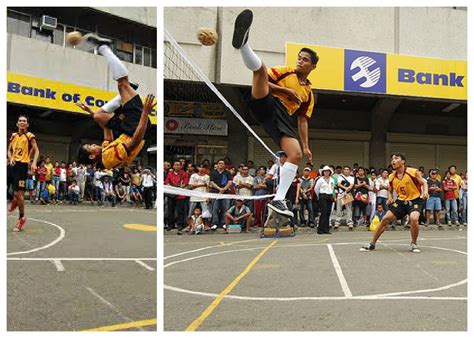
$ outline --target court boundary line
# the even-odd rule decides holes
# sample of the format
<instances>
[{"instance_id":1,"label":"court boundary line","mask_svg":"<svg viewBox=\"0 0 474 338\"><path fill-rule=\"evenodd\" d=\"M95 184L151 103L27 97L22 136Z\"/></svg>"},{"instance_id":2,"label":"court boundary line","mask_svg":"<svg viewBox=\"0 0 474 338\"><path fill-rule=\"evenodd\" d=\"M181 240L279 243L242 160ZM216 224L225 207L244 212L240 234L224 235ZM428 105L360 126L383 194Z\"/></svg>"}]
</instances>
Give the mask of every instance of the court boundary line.
<instances>
[{"instance_id":1,"label":"court boundary line","mask_svg":"<svg viewBox=\"0 0 474 338\"><path fill-rule=\"evenodd\" d=\"M84 332L110 331L117 331L119 330L133 328L157 325L157 318L152 318L154 319L150 319L137 321L121 323L112 325L99 327L95 328L82 330Z\"/></svg>"},{"instance_id":2,"label":"court boundary line","mask_svg":"<svg viewBox=\"0 0 474 338\"><path fill-rule=\"evenodd\" d=\"M327 249L328 247L330 257L331 259L340 284L345 297L349 298L352 297L352 293L349 287L344 275L342 271L342 269L335 254L334 250L331 244L327 244Z\"/></svg>"},{"instance_id":3,"label":"court boundary line","mask_svg":"<svg viewBox=\"0 0 474 338\"><path fill-rule=\"evenodd\" d=\"M139 258L141 257L133 258L89 258L85 257L81 258L69 258L65 257L61 258L54 258L48 257L50 258L28 257L7 257L7 260L16 261L50 261L54 260L67 261L138 261L136 260L145 261L157 261L157 258Z\"/></svg>"},{"instance_id":4,"label":"court boundary line","mask_svg":"<svg viewBox=\"0 0 474 338\"><path fill-rule=\"evenodd\" d=\"M226 295L225 299L242 300L252 300L275 301L290 301L313 300L367 300L390 299L413 299L454 300L467 300L467 297L449 297L427 296L395 297L398 295L404 295L416 293L437 292L442 291L466 284L468 279L466 279L436 288L407 291L394 292L372 295L367 295L347 297L291 297L256 297L232 295ZM215 252L199 256L187 258L179 261L171 262L163 266L163 270L176 264L182 263L201 258L220 254L255 250L263 248L261 247L256 247L254 248L229 250L227 251ZM189 290L163 284L165 290L166 290L208 297L215 297L219 295L218 294ZM463 252L458 250L431 246L423 246L426 248L430 248L443 250L461 254L467 255L467 252ZM402 246L406 244L392 243L392 245ZM289 247L287 246L273 246L276 248ZM305 246L312 246L312 244L308 244ZM329 244L321 244L326 246Z\"/></svg>"},{"instance_id":5,"label":"court boundary line","mask_svg":"<svg viewBox=\"0 0 474 338\"><path fill-rule=\"evenodd\" d=\"M7 257L10 256L23 254L27 254L44 250L53 246L57 244L65 238L65 229L60 226L54 223L47 221L39 219L33 218L29 218L29 220L36 221L42 223L51 225L59 229L60 233L60 234L56 239L49 243L43 246L35 248L30 250L18 252L15 252L7 253ZM21 236L21 232L15 235L17 236Z\"/></svg>"}]
</instances>

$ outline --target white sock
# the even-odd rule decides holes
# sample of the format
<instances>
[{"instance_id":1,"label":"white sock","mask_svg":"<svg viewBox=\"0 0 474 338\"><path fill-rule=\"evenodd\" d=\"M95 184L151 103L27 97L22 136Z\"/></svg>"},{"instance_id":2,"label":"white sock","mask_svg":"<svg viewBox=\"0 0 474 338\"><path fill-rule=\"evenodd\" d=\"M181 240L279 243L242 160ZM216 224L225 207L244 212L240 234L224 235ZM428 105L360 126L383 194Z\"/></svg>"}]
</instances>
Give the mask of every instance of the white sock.
<instances>
[{"instance_id":1,"label":"white sock","mask_svg":"<svg viewBox=\"0 0 474 338\"><path fill-rule=\"evenodd\" d=\"M249 44L250 43L247 43L239 49L246 67L253 71L255 71L259 70L262 66L262 62L261 60L252 49Z\"/></svg>"},{"instance_id":2,"label":"white sock","mask_svg":"<svg viewBox=\"0 0 474 338\"><path fill-rule=\"evenodd\" d=\"M109 46L105 45L101 45L98 49L99 53L104 56L107 60L111 70L114 80L117 80L124 77L128 76L128 72L127 70L120 59L113 53Z\"/></svg>"},{"instance_id":3,"label":"white sock","mask_svg":"<svg viewBox=\"0 0 474 338\"><path fill-rule=\"evenodd\" d=\"M109 113L111 113L113 112L120 107L121 103L121 97L122 96L118 95L117 96L113 98L106 103L101 107L101 109Z\"/></svg>"},{"instance_id":4,"label":"white sock","mask_svg":"<svg viewBox=\"0 0 474 338\"><path fill-rule=\"evenodd\" d=\"M296 174L298 167L298 166L292 163L286 162L285 162L281 168L280 171L279 183L274 200L281 200L285 199L286 194L288 191Z\"/></svg>"}]
</instances>

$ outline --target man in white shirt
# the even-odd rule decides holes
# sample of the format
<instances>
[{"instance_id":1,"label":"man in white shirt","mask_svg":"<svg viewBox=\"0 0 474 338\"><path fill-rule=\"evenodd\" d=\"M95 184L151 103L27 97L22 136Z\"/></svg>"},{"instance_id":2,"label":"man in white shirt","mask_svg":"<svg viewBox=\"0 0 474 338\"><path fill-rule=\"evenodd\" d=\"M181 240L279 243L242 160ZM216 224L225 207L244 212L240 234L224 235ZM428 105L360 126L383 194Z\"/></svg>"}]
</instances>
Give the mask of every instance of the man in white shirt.
<instances>
[{"instance_id":1,"label":"man in white shirt","mask_svg":"<svg viewBox=\"0 0 474 338\"><path fill-rule=\"evenodd\" d=\"M248 196L253 196L253 182L254 178L249 175L249 167L245 165L240 169L240 175L236 175L233 180L233 182L237 190L237 195ZM254 212L253 204L252 200L245 199L245 203L249 208L252 213Z\"/></svg>"},{"instance_id":2,"label":"man in white shirt","mask_svg":"<svg viewBox=\"0 0 474 338\"><path fill-rule=\"evenodd\" d=\"M143 188L145 203L145 208L150 210L153 206L153 199L152 192L154 184L154 177L151 172L150 169L144 169L142 174L141 177L141 185Z\"/></svg>"},{"instance_id":3,"label":"man in white shirt","mask_svg":"<svg viewBox=\"0 0 474 338\"><path fill-rule=\"evenodd\" d=\"M210 180L210 176L206 174L206 169L202 164L198 166L198 173L192 174L189 180L188 186L190 190L196 191L198 192L207 193L209 188ZM209 211L208 199L204 197L200 197L190 196L190 204L188 214L188 218L192 216L196 207L199 202L203 215L205 211Z\"/></svg>"},{"instance_id":4,"label":"man in white shirt","mask_svg":"<svg viewBox=\"0 0 474 338\"><path fill-rule=\"evenodd\" d=\"M342 217L342 207L345 206L345 218L350 231L353 229L352 210L352 202L346 203L344 206L342 203L342 198L351 193L354 186L354 177L350 175L351 173L351 168L348 166L344 166L342 174L338 176L338 195L336 203L336 215L335 230L340 226L340 221Z\"/></svg>"},{"instance_id":5,"label":"man in white shirt","mask_svg":"<svg viewBox=\"0 0 474 338\"><path fill-rule=\"evenodd\" d=\"M387 211L388 209L387 203L389 187L388 171L387 169L383 169L381 175L376 181L376 189L377 191L376 195L377 199L376 204L382 204L384 211Z\"/></svg>"}]
</instances>

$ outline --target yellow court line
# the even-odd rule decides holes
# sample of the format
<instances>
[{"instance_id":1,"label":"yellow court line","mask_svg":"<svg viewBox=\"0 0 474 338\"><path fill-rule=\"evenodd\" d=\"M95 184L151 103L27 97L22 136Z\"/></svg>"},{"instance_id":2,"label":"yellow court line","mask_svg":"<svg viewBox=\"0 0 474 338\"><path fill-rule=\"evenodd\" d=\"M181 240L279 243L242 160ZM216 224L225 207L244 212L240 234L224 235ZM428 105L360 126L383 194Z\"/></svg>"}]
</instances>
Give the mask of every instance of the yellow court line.
<instances>
[{"instance_id":1,"label":"yellow court line","mask_svg":"<svg viewBox=\"0 0 474 338\"><path fill-rule=\"evenodd\" d=\"M154 319L150 319L146 320L131 322L119 324L109 326L105 326L91 329L83 330L84 331L114 331L127 329L132 328L136 328L148 326L155 325L157 324L157 320L155 317Z\"/></svg>"},{"instance_id":2,"label":"yellow court line","mask_svg":"<svg viewBox=\"0 0 474 338\"><path fill-rule=\"evenodd\" d=\"M226 295L230 293L235 287L248 273L255 265L260 259L271 247L277 243L277 240L273 240L270 244L261 251L235 279L220 293L208 307L207 309L202 312L200 316L191 323L186 329L186 331L196 331L200 326L212 313L222 301Z\"/></svg>"}]
</instances>

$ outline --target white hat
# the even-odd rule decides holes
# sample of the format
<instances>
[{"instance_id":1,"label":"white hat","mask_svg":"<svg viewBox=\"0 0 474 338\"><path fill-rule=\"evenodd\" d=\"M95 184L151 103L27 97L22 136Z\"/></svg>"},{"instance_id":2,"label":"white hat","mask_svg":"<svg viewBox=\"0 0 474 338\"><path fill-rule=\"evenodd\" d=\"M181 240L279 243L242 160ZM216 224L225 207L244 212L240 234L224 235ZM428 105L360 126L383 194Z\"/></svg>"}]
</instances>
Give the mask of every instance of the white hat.
<instances>
[{"instance_id":1,"label":"white hat","mask_svg":"<svg viewBox=\"0 0 474 338\"><path fill-rule=\"evenodd\" d=\"M320 175L323 175L323 172L328 170L330 171L330 175L333 175L334 173L332 169L332 168L327 165L326 165L321 169L319 171Z\"/></svg>"}]
</instances>

